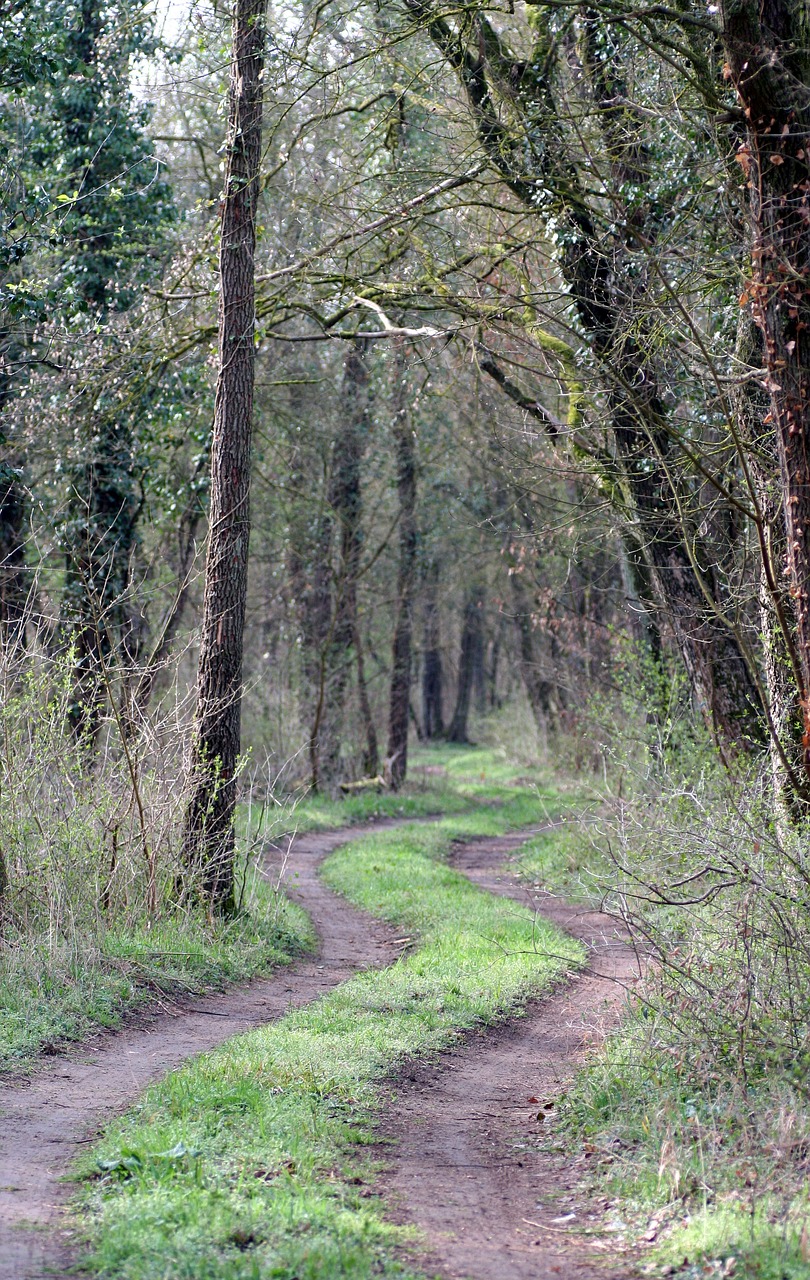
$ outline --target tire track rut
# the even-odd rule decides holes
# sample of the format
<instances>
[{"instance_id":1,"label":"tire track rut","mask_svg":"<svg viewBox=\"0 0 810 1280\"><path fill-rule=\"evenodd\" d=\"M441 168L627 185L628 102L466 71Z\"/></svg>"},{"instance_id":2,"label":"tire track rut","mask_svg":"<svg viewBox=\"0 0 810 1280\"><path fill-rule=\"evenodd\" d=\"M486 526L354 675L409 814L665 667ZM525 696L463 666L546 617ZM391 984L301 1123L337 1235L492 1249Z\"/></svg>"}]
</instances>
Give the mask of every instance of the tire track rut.
<instances>
[{"instance_id":1,"label":"tire track rut","mask_svg":"<svg viewBox=\"0 0 810 1280\"><path fill-rule=\"evenodd\" d=\"M623 1256L616 1240L585 1234L597 1225L578 1188L581 1174L568 1157L539 1149L538 1107L564 1090L588 1046L619 1021L627 987L639 979L639 960L609 917L574 906L547 894L531 892L502 867L507 855L534 833L524 832L457 846L452 863L482 889L520 901L584 943L589 953L589 966L549 995L529 1003L525 1017L474 1034L435 1063L412 1063L398 1080L385 1109L378 1155L387 1165L378 1185L400 1219L420 1227L430 1252L417 1258L420 1269L467 1280L627 1280L636 1273L633 1256Z\"/></svg>"}]
</instances>

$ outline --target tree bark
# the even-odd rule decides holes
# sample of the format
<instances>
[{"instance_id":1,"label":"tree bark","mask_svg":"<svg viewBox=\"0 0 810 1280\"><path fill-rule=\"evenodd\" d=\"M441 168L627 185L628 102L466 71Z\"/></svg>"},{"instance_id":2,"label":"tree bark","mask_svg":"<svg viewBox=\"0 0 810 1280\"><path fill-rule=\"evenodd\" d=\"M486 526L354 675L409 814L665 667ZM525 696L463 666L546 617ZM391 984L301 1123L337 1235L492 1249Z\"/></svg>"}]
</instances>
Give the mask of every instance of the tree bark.
<instances>
[{"instance_id":1,"label":"tree bark","mask_svg":"<svg viewBox=\"0 0 810 1280\"><path fill-rule=\"evenodd\" d=\"M442 736L444 732L443 709L443 672L441 650L439 596L440 566L434 559L428 566L425 574L422 690L422 729L424 737L428 741Z\"/></svg>"},{"instance_id":2,"label":"tree bark","mask_svg":"<svg viewBox=\"0 0 810 1280\"><path fill-rule=\"evenodd\" d=\"M475 654L481 641L482 625L482 605L480 588L475 584L468 593L464 606L456 702L452 719L447 734L447 741L460 744L469 742L468 733L468 720L474 677Z\"/></svg>"},{"instance_id":3,"label":"tree bark","mask_svg":"<svg viewBox=\"0 0 810 1280\"><path fill-rule=\"evenodd\" d=\"M415 436L408 411L405 351L403 342L399 339L395 356L395 380L393 410L393 428L399 508L399 557L396 613L394 629L390 693L389 728L387 755L390 762L392 787L398 788L406 778L412 656L413 605L417 556L416 505L416 461Z\"/></svg>"},{"instance_id":4,"label":"tree bark","mask_svg":"<svg viewBox=\"0 0 810 1280\"><path fill-rule=\"evenodd\" d=\"M366 358L367 343L359 339L349 350L345 359L340 429L333 444L329 493L330 516L339 530L339 552L333 604L320 600L321 609L325 603L331 614L322 653L319 695L311 736L312 786L316 788L335 779L338 769L346 699L353 662L357 662L357 642L359 637L357 591L363 543L361 469L362 460L371 430L370 381ZM357 671L362 680L366 702L367 758L372 765L379 762L369 758L377 754L375 732L369 742L368 726L371 722L361 657Z\"/></svg>"},{"instance_id":5,"label":"tree bark","mask_svg":"<svg viewBox=\"0 0 810 1280\"><path fill-rule=\"evenodd\" d=\"M779 821L788 826L806 812L808 798L807 780L803 767L803 719L800 698L801 676L797 672L796 627L783 572L788 557L785 521L781 500L779 467L774 427L769 422L770 396L764 382L762 334L747 309L741 309L735 357L739 380L732 399L738 434L748 452L748 464L756 489L758 510L757 527L761 552L759 595L762 651L770 735L770 758L774 806Z\"/></svg>"},{"instance_id":6,"label":"tree bark","mask_svg":"<svg viewBox=\"0 0 810 1280\"><path fill-rule=\"evenodd\" d=\"M248 566L250 472L254 379L255 266L256 216L262 133L262 79L265 43L265 0L236 0L233 24L226 171L221 210L219 360L212 445L210 515L195 721L183 842L184 861L214 911L229 912L234 906L234 821L238 757L240 753L243 645Z\"/></svg>"},{"instance_id":7,"label":"tree bark","mask_svg":"<svg viewBox=\"0 0 810 1280\"><path fill-rule=\"evenodd\" d=\"M25 559L25 529L28 506L27 496L17 470L13 465L0 462L0 651L7 654L13 652L23 640L27 613L31 578Z\"/></svg>"},{"instance_id":8,"label":"tree bark","mask_svg":"<svg viewBox=\"0 0 810 1280\"><path fill-rule=\"evenodd\" d=\"M122 422L102 411L102 416L84 428L89 438L82 444L87 454L76 467L71 478L67 517L63 532L65 543L65 583L62 604L62 626L73 655L73 689L67 717L76 736L90 743L95 737L107 697L111 662L126 644L126 622L131 558L136 544L136 528L140 507L133 480L133 442L130 422Z\"/></svg>"},{"instance_id":9,"label":"tree bark","mask_svg":"<svg viewBox=\"0 0 810 1280\"><path fill-rule=\"evenodd\" d=\"M541 664L535 646L531 599L520 571L513 569L510 573L510 583L514 612L514 619L518 635L518 647L520 670L533 717L543 740L546 734L557 727L558 713L554 697L554 685L544 677Z\"/></svg>"},{"instance_id":10,"label":"tree bark","mask_svg":"<svg viewBox=\"0 0 810 1280\"><path fill-rule=\"evenodd\" d=\"M810 20L805 0L768 0L761 5L750 0L724 0L722 12L728 73L744 109L747 136L736 157L746 178L751 225L751 278L741 297L742 305L749 305L763 336L763 360L781 484L781 503L785 519L786 553L798 662L797 680L803 720L802 766L810 778L810 456L810 145Z\"/></svg>"}]
</instances>

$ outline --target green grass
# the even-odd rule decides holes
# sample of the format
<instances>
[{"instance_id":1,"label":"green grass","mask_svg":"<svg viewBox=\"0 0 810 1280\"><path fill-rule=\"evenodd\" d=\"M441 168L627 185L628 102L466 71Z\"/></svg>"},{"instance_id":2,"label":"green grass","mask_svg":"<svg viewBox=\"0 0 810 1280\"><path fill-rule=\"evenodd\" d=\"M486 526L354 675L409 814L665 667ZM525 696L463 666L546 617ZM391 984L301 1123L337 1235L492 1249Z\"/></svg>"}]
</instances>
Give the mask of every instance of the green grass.
<instances>
[{"instance_id":1,"label":"green grass","mask_svg":"<svg viewBox=\"0 0 810 1280\"><path fill-rule=\"evenodd\" d=\"M737 1280L806 1280L810 1274L810 1248L807 1241L810 1228L810 1207L805 1193L800 1203L794 1204L788 1214L774 1201L767 1197L750 1207L740 1204L720 1204L696 1212L685 1225L677 1227L656 1251L649 1270L679 1280L702 1280L717 1276L732 1276Z\"/></svg>"},{"instance_id":2,"label":"green grass","mask_svg":"<svg viewBox=\"0 0 810 1280\"><path fill-rule=\"evenodd\" d=\"M509 862L515 874L528 883L590 905L599 900L599 884L604 881L609 869L605 856L589 835L588 824L589 808L584 794L572 797L572 802L559 824L552 829L541 832L523 845Z\"/></svg>"},{"instance_id":3,"label":"green grass","mask_svg":"<svg viewBox=\"0 0 810 1280\"><path fill-rule=\"evenodd\" d=\"M0 965L0 1072L28 1068L38 1053L84 1037L96 1029L118 1027L123 1013L146 1003L157 994L171 995L217 990L289 961L314 946L314 937L306 913L258 881L250 909L233 920L209 923L200 915L163 920L150 929L113 927L91 935L79 932L57 941L46 936L6 937Z\"/></svg>"},{"instance_id":4,"label":"green grass","mask_svg":"<svg viewBox=\"0 0 810 1280\"><path fill-rule=\"evenodd\" d=\"M465 813L475 809L500 805L513 799L516 791L537 799L548 798L551 803L560 793L560 784L538 768L514 763L503 749L443 744L416 747L409 755L409 778L398 792L367 790L340 797L305 793L298 798L292 817L292 826L300 833L337 828L384 817L416 818ZM263 812L244 816L256 839L277 822L275 810L269 807Z\"/></svg>"},{"instance_id":5,"label":"green grass","mask_svg":"<svg viewBox=\"0 0 810 1280\"><path fill-rule=\"evenodd\" d=\"M325 867L327 882L413 938L413 947L389 970L362 974L311 1005L267 1027L239 1037L171 1074L146 1094L137 1108L109 1129L100 1147L84 1163L85 1174L99 1159L106 1170L84 1192L84 1220L94 1249L92 1269L120 1280L256 1280L323 1280L412 1275L399 1259L407 1233L387 1220L363 1181L371 1175L363 1147L372 1138L381 1082L408 1057L440 1051L468 1029L517 1011L527 996L553 983L563 969L582 960L581 949L519 905L481 893L443 861L452 839L495 832L542 815L537 797L517 791L500 808L434 824L373 833L335 852Z\"/></svg>"}]
</instances>

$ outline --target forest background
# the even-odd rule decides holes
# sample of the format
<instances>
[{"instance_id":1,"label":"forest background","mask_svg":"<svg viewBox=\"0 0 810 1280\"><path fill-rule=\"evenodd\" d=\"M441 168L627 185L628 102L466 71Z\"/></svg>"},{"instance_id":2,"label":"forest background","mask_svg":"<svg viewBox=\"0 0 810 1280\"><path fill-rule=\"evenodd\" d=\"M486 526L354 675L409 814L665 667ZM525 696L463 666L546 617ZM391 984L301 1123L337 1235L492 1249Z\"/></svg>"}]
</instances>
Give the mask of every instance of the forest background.
<instances>
[{"instance_id":1,"label":"forest background","mask_svg":"<svg viewBox=\"0 0 810 1280\"><path fill-rule=\"evenodd\" d=\"M608 1054L571 1104L570 1122L653 1160L675 1200L705 1188L705 1146L779 1222L795 1222L808 1152L805 1073L810 985L806 827L810 782L810 520L807 443L810 55L804 6L591 4L238 4L247 50L218 5L155 13L137 0L10 0L0 9L3 207L0 246L0 632L3 680L0 875L6 952L30 946L47 974L87 960L113 928L179 927L216 929L245 903L252 856L274 815L284 827L300 794L366 796L369 811L408 794L409 743L481 738L582 782L596 799L568 873L630 924L659 962L614 1065ZM236 402L226 394L227 274L236 208L257 231L244 262L256 303L237 340L254 403L242 400L242 453L226 453ZM247 582L204 543L225 473L241 486L234 540ZM252 59L252 127L227 95L230 59ZM645 1133L625 1131L651 1078L664 1098ZM213 668L235 618L233 665L224 685ZM205 745L212 719L228 750Z\"/></svg>"}]
</instances>

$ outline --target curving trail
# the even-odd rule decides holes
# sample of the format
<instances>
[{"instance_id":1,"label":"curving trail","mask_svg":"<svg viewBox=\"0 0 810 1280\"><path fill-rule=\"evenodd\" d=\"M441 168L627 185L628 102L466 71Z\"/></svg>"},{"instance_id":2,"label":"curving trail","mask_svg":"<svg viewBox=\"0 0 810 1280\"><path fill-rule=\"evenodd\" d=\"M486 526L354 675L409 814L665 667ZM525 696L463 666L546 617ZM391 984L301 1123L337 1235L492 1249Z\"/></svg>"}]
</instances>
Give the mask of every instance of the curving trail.
<instances>
[{"instance_id":1,"label":"curving trail","mask_svg":"<svg viewBox=\"0 0 810 1280\"><path fill-rule=\"evenodd\" d=\"M446 1276L485 1280L629 1280L630 1262L605 1266L599 1248L579 1234L579 1216L568 1226L552 1221L576 1210L576 1171L533 1147L538 1103L559 1091L579 1058L584 1040L618 1017L624 987L637 973L633 955L605 918L552 900L529 901L540 911L589 945L593 961L590 969L544 1000L534 1002L525 1018L470 1036L462 1048L442 1056L438 1065L413 1064L404 1072L390 1101L381 1137L397 1144L380 1184L398 1214L422 1228L431 1251L426 1266ZM296 839L293 863L285 868L286 889L310 914L319 939L318 955L222 995L201 998L113 1033L104 1033L44 1065L28 1082L0 1086L0 1280L52 1280L76 1265L76 1248L61 1223L66 1188L62 1181L81 1143L92 1141L101 1125L135 1099L147 1085L190 1057L312 1000L361 969L391 964L397 953L393 930L358 911L324 885L316 874L320 863L334 848L369 831L367 826ZM507 855L532 832L460 846L454 864L484 889L527 902L527 891L499 869Z\"/></svg>"},{"instance_id":2,"label":"curving trail","mask_svg":"<svg viewBox=\"0 0 810 1280\"><path fill-rule=\"evenodd\" d=\"M105 1122L132 1102L149 1084L194 1055L209 1050L235 1035L283 1016L289 1009L312 1001L360 969L390 964L397 954L392 931L358 911L324 885L316 874L319 864L335 848L369 831L367 826L298 838L295 842L294 869L287 867L287 890L309 912L320 942L317 955L223 994L199 998L117 1032L104 1033L51 1060L28 1081L0 1086L0 1280L48 1280L64 1275L76 1261L69 1234L60 1228L60 1215L68 1190L62 1182L82 1142L91 1142Z\"/></svg>"},{"instance_id":3,"label":"curving trail","mask_svg":"<svg viewBox=\"0 0 810 1280\"><path fill-rule=\"evenodd\" d=\"M472 1280L626 1280L636 1273L631 1257L622 1258L615 1242L584 1233L593 1228L591 1206L581 1204L577 1188L581 1173L565 1157L542 1149L542 1125L537 1118L545 1105L564 1089L587 1045L618 1021L627 988L639 978L638 958L607 917L524 888L503 867L506 857L531 833L473 842L456 848L453 864L483 889L527 904L588 946L590 966L557 991L530 1004L525 1017L476 1034L434 1064L414 1063L401 1076L387 1104L378 1155L388 1164L380 1180L380 1189L402 1218L419 1226L430 1250L427 1262L420 1254L419 1265L442 1276Z\"/></svg>"}]
</instances>

